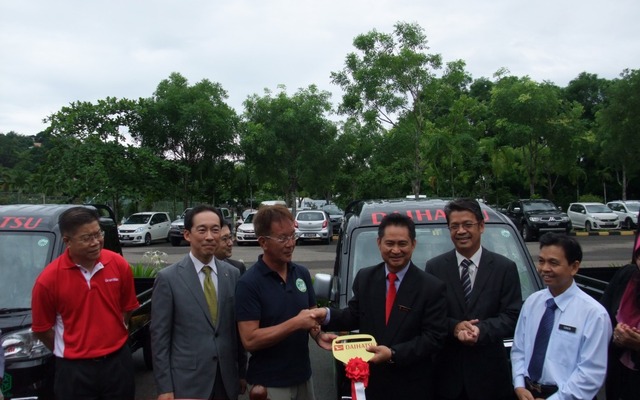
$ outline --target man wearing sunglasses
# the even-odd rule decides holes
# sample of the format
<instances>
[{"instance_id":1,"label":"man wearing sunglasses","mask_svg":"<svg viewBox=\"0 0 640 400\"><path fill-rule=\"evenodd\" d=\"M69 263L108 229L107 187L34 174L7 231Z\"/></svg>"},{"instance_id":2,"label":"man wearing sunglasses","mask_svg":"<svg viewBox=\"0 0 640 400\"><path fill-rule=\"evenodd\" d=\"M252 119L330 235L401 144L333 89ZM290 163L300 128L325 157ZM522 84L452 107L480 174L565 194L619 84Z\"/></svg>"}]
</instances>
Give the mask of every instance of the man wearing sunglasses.
<instances>
[{"instance_id":1,"label":"man wearing sunglasses","mask_svg":"<svg viewBox=\"0 0 640 400\"><path fill-rule=\"evenodd\" d=\"M60 215L59 226L66 248L65 252L46 267L36 280L32 293L33 333L56 355L54 390L57 399L133 399L135 395L133 363L129 347L127 326L131 311L139 306L135 293L132 271L127 261L118 254L104 249L104 234L99 223L99 213L94 209L83 207L72 207Z\"/></svg>"}]
</instances>

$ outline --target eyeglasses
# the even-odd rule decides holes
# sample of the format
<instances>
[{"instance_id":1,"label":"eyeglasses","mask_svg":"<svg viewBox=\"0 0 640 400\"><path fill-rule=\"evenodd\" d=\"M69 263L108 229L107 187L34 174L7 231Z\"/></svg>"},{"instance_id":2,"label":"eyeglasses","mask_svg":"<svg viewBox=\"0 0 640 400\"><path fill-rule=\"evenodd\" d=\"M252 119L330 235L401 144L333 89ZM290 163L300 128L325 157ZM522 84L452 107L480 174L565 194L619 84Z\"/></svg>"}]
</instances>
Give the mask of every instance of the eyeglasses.
<instances>
[{"instance_id":1,"label":"eyeglasses","mask_svg":"<svg viewBox=\"0 0 640 400\"><path fill-rule=\"evenodd\" d=\"M461 227L465 230L469 230L474 226L479 224L479 222L472 223L470 222L464 222L466 223L459 224L455 223L448 226L448 229L452 231L458 231Z\"/></svg>"},{"instance_id":2,"label":"eyeglasses","mask_svg":"<svg viewBox=\"0 0 640 400\"><path fill-rule=\"evenodd\" d=\"M200 226L195 229L195 233L196 233L203 236L207 234L209 232L214 236L215 236L219 235L221 230L220 227L216 226L209 228L201 226Z\"/></svg>"},{"instance_id":3,"label":"eyeglasses","mask_svg":"<svg viewBox=\"0 0 640 400\"><path fill-rule=\"evenodd\" d=\"M223 236L219 239L223 242L233 242L233 237L230 235L226 235L224 236Z\"/></svg>"},{"instance_id":4,"label":"eyeglasses","mask_svg":"<svg viewBox=\"0 0 640 400\"><path fill-rule=\"evenodd\" d=\"M267 236L262 236L265 238L273 240L281 244L283 244L287 243L292 240L297 240L299 236L297 233L292 234L294 235L288 236L275 237Z\"/></svg>"},{"instance_id":5,"label":"eyeglasses","mask_svg":"<svg viewBox=\"0 0 640 400\"><path fill-rule=\"evenodd\" d=\"M94 241L95 240L100 240L104 237L105 233L105 232L101 230L97 232L92 234L87 234L80 236L77 237L78 241L82 242L83 243L88 244Z\"/></svg>"}]
</instances>

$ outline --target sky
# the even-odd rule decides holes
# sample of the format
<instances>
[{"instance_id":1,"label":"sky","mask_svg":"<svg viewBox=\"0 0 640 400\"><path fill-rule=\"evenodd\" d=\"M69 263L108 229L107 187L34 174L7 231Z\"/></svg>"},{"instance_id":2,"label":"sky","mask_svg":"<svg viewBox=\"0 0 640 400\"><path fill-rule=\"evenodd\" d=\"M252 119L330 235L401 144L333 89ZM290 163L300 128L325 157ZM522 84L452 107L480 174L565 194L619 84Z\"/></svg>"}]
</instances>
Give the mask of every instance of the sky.
<instances>
[{"instance_id":1,"label":"sky","mask_svg":"<svg viewBox=\"0 0 640 400\"><path fill-rule=\"evenodd\" d=\"M507 68L513 76L527 76L539 82L549 81L563 87L584 71L608 79L618 78L623 69L640 69L640 0L543 0L524 2L513 0L328 0L320 1L298 0L184 0L180 1L160 0L0 0L0 133L14 132L33 136L47 127L43 119L75 101L95 101L109 97L135 99L152 97L159 83L173 72L182 74L192 85L204 79L220 83L228 94L227 103L241 115L244 99L253 94L263 95L265 88L276 92L280 84L291 94L312 84L332 93L333 104L337 106L341 98L340 88L331 83L330 73L343 68L347 54L354 51L353 38L374 30L391 33L396 22L418 23L427 35L430 54L440 54L444 62L462 59L473 79L484 77L491 79L498 69Z\"/></svg>"}]
</instances>

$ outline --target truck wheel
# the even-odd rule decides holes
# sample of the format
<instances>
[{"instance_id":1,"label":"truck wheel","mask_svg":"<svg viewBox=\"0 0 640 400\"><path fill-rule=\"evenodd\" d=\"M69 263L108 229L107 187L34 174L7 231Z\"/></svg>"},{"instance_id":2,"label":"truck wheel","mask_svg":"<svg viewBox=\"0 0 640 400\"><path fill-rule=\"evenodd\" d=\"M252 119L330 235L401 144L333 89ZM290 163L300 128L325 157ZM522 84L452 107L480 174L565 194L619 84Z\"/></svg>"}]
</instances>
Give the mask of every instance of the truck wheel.
<instances>
[{"instance_id":1,"label":"truck wheel","mask_svg":"<svg viewBox=\"0 0 640 400\"><path fill-rule=\"evenodd\" d=\"M586 221L585 224L585 229L587 232L591 232L592 231L592 227L590 221Z\"/></svg>"},{"instance_id":2,"label":"truck wheel","mask_svg":"<svg viewBox=\"0 0 640 400\"><path fill-rule=\"evenodd\" d=\"M147 246L151 245L152 242L151 237L151 236L148 232L145 236L144 242L145 246Z\"/></svg>"},{"instance_id":3,"label":"truck wheel","mask_svg":"<svg viewBox=\"0 0 640 400\"><path fill-rule=\"evenodd\" d=\"M170 240L172 246L177 247L175 246L180 246L182 239L178 237L171 237Z\"/></svg>"}]
</instances>

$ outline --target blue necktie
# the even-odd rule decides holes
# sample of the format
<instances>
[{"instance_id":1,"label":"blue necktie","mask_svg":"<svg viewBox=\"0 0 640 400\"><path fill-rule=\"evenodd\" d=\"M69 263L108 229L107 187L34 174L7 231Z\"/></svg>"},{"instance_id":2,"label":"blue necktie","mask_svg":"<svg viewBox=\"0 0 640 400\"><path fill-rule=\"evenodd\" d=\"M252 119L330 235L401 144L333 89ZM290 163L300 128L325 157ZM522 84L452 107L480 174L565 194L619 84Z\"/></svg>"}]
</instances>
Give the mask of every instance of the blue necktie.
<instances>
[{"instance_id":1,"label":"blue necktie","mask_svg":"<svg viewBox=\"0 0 640 400\"><path fill-rule=\"evenodd\" d=\"M461 276L461 281L463 289L465 301L468 305L470 297L472 288L471 286L471 282L469 274L469 267L472 263L469 259L464 259L460 264L462 269Z\"/></svg>"},{"instance_id":2,"label":"blue necktie","mask_svg":"<svg viewBox=\"0 0 640 400\"><path fill-rule=\"evenodd\" d=\"M532 354L528 369L530 379L537 383L540 380L550 335L553 327L555 310L557 307L552 297L546 301L546 309L541 319L536 336Z\"/></svg>"}]
</instances>

